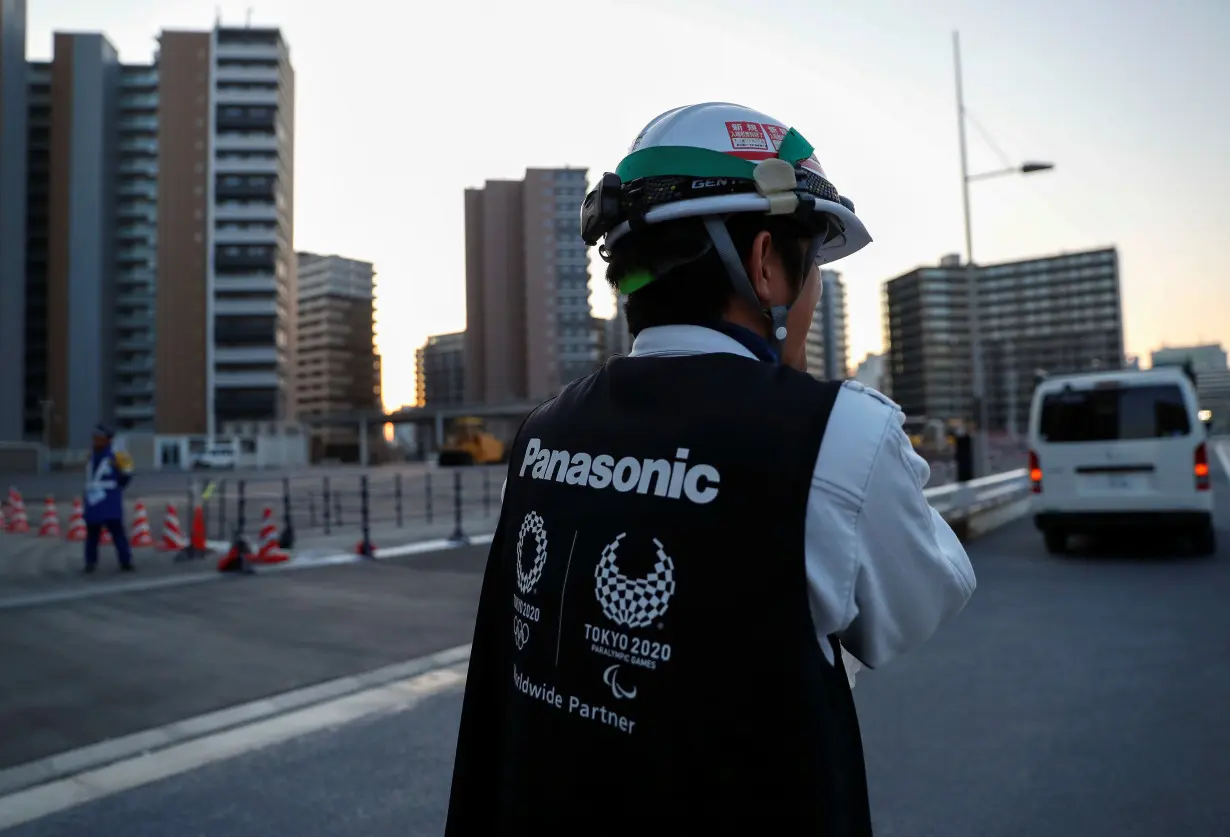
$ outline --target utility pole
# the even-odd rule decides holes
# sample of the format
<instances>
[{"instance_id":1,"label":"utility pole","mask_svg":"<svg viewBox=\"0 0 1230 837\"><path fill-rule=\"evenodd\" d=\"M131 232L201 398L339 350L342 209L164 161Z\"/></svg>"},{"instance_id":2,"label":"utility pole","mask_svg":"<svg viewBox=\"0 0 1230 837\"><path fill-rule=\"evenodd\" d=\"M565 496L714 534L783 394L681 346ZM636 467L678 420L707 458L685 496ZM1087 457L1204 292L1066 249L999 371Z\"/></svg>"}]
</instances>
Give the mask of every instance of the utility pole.
<instances>
[{"instance_id":1,"label":"utility pole","mask_svg":"<svg viewBox=\"0 0 1230 837\"><path fill-rule=\"evenodd\" d=\"M987 476L987 414L985 392L985 379L980 325L977 274L973 259L972 223L970 205L970 176L968 166L966 123L959 32L953 31L953 47L960 157L965 247L965 275L967 295L971 368L971 417L976 425L972 434L975 477Z\"/></svg>"}]
</instances>

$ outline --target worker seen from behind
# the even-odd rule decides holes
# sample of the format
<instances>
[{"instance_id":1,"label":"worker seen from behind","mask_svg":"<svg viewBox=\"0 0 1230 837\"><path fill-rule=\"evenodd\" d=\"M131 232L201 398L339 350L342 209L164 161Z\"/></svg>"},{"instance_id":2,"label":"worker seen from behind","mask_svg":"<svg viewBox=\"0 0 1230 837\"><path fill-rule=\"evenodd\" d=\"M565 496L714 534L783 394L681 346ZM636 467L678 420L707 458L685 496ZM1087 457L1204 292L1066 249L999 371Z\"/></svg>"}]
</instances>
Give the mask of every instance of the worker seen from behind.
<instances>
[{"instance_id":1,"label":"worker seen from behind","mask_svg":"<svg viewBox=\"0 0 1230 837\"><path fill-rule=\"evenodd\" d=\"M100 424L95 427L92 439L93 451L86 468L86 482L84 494L84 516L87 532L85 546L85 573L92 573L96 570L100 538L105 528L111 534L122 571L134 570L130 545L124 527L124 507L123 492L132 478L132 460L126 452L114 450L112 445L114 434L107 426Z\"/></svg>"},{"instance_id":2,"label":"worker seen from behind","mask_svg":"<svg viewBox=\"0 0 1230 837\"><path fill-rule=\"evenodd\" d=\"M976 581L962 544L922 493L930 472L902 429L904 414L888 397L851 381L819 381L796 368L818 295L818 267L859 251L872 240L850 201L838 193L801 133L762 113L733 104L709 103L670 110L646 126L614 173L605 175L581 208L582 238L601 247L610 286L624 295L633 347L533 411L514 440L499 527L492 543L474 633L446 833L452 837L645 833L870 835L872 831L860 733L844 653L872 670L917 647L966 605Z\"/></svg>"}]
</instances>

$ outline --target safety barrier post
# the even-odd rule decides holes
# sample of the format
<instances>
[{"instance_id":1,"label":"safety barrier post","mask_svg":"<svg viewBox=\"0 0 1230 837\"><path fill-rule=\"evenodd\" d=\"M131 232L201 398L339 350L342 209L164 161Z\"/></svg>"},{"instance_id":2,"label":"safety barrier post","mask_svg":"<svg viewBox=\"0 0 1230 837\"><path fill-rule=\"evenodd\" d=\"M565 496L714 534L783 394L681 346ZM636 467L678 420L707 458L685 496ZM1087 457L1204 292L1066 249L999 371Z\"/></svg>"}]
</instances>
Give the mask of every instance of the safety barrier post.
<instances>
[{"instance_id":1,"label":"safety barrier post","mask_svg":"<svg viewBox=\"0 0 1230 837\"><path fill-rule=\"evenodd\" d=\"M237 572L250 575L253 571L248 559L251 554L244 533L246 518L246 480L240 479L237 486L236 521L230 551L234 557L233 561L227 562L226 570L230 572Z\"/></svg>"},{"instance_id":2,"label":"safety barrier post","mask_svg":"<svg viewBox=\"0 0 1230 837\"><path fill-rule=\"evenodd\" d=\"M462 506L462 475L460 470L454 470L454 518L455 526L454 531L449 540L454 544L467 544L469 541L468 537L464 534L462 524L463 515Z\"/></svg>"},{"instance_id":3,"label":"safety barrier post","mask_svg":"<svg viewBox=\"0 0 1230 837\"><path fill-rule=\"evenodd\" d=\"M323 518L323 528L325 536L331 534L331 511L330 507L331 503L330 481L328 476L323 476L322 496Z\"/></svg>"},{"instance_id":4,"label":"safety barrier post","mask_svg":"<svg viewBox=\"0 0 1230 837\"><path fill-rule=\"evenodd\" d=\"M428 473L425 480L425 516L427 524L433 524L433 502L432 475Z\"/></svg>"},{"instance_id":5,"label":"safety barrier post","mask_svg":"<svg viewBox=\"0 0 1230 837\"><path fill-rule=\"evenodd\" d=\"M403 528L403 504L402 481L402 475L399 473L394 475L394 497L396 524L398 528Z\"/></svg>"},{"instance_id":6,"label":"safety barrier post","mask_svg":"<svg viewBox=\"0 0 1230 837\"><path fill-rule=\"evenodd\" d=\"M362 538L356 551L359 556L370 559L374 557L374 552L370 537L369 518L369 487L368 476L365 474L360 477L360 509Z\"/></svg>"},{"instance_id":7,"label":"safety barrier post","mask_svg":"<svg viewBox=\"0 0 1230 837\"><path fill-rule=\"evenodd\" d=\"M279 539L279 546L283 549L289 549L293 548L295 537L292 512L289 477L282 477L283 513L285 524Z\"/></svg>"},{"instance_id":8,"label":"safety barrier post","mask_svg":"<svg viewBox=\"0 0 1230 837\"><path fill-rule=\"evenodd\" d=\"M225 537L227 530L227 518L226 511L227 499L226 495L227 481L222 479L217 485L217 531L221 537Z\"/></svg>"}]
</instances>

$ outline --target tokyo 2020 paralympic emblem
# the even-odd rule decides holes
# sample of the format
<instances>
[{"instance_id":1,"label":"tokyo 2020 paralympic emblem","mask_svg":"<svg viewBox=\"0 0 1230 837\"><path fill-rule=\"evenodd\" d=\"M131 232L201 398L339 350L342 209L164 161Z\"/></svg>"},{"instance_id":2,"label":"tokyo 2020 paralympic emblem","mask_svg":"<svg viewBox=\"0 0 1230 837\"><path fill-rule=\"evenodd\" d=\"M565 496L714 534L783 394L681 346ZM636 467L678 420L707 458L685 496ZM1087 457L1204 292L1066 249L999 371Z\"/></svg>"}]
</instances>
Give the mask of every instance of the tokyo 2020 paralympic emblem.
<instances>
[{"instance_id":1,"label":"tokyo 2020 paralympic emblem","mask_svg":"<svg viewBox=\"0 0 1230 837\"><path fill-rule=\"evenodd\" d=\"M655 538L653 542L657 549L656 560L652 570L642 578L631 578L621 573L616 562L616 552L626 533L621 533L614 541L606 546L595 569L596 596L605 615L616 624L631 629L648 627L665 615L676 588L673 559L667 555L661 542Z\"/></svg>"}]
</instances>

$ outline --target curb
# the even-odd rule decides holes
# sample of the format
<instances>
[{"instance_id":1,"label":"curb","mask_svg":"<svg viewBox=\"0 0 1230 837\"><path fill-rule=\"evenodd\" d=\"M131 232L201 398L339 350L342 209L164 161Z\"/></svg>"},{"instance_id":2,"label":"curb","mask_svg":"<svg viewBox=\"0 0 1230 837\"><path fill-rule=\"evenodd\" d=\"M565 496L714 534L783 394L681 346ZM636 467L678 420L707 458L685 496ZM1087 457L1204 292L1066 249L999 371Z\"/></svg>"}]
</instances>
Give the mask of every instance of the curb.
<instances>
[{"instance_id":1,"label":"curb","mask_svg":"<svg viewBox=\"0 0 1230 837\"><path fill-rule=\"evenodd\" d=\"M179 721L0 770L0 803L8 796L78 774L110 765L135 756L147 755L189 741L333 700L469 661L471 645L467 644L365 672L328 681Z\"/></svg>"}]
</instances>

